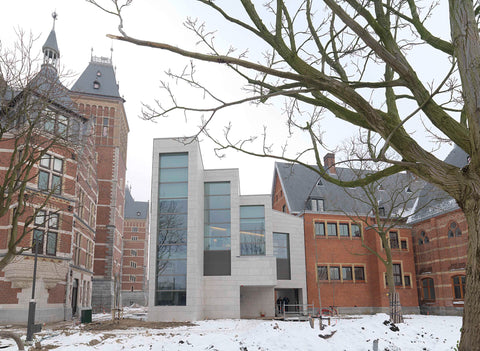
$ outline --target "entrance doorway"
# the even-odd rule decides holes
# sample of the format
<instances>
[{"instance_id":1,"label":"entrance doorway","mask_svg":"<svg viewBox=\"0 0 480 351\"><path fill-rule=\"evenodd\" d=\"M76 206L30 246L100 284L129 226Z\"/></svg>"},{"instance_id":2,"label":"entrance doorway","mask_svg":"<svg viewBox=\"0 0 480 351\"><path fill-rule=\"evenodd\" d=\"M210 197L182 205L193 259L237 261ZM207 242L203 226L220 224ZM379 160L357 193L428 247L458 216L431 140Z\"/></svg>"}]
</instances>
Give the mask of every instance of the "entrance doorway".
<instances>
[{"instance_id":1,"label":"entrance doorway","mask_svg":"<svg viewBox=\"0 0 480 351\"><path fill-rule=\"evenodd\" d=\"M291 312L298 311L302 310L301 306L303 303L302 298L301 289L275 289L275 306L276 316L283 316L284 308L286 312Z\"/></svg>"}]
</instances>

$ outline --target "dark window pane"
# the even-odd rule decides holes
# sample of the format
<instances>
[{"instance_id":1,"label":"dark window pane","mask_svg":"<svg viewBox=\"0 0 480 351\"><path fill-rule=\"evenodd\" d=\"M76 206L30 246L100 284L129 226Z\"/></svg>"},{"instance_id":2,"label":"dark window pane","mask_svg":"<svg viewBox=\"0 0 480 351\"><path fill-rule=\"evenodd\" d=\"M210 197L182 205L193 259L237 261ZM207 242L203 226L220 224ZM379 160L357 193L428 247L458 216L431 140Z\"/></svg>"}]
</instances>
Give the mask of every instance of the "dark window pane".
<instances>
[{"instance_id":1,"label":"dark window pane","mask_svg":"<svg viewBox=\"0 0 480 351\"><path fill-rule=\"evenodd\" d=\"M185 306L186 304L186 291L157 291L156 294L155 305L178 306Z\"/></svg>"},{"instance_id":2,"label":"dark window pane","mask_svg":"<svg viewBox=\"0 0 480 351\"><path fill-rule=\"evenodd\" d=\"M61 181L61 177L57 175L53 174L52 175L52 187L53 193L57 194L61 194L62 186Z\"/></svg>"},{"instance_id":3,"label":"dark window pane","mask_svg":"<svg viewBox=\"0 0 480 351\"><path fill-rule=\"evenodd\" d=\"M187 214L159 214L158 219L158 229L178 228L182 228L187 227Z\"/></svg>"},{"instance_id":4,"label":"dark window pane","mask_svg":"<svg viewBox=\"0 0 480 351\"><path fill-rule=\"evenodd\" d=\"M157 258L162 260L169 259L177 259L186 258L187 256L187 246L185 245L162 245L158 247L157 254Z\"/></svg>"},{"instance_id":5,"label":"dark window pane","mask_svg":"<svg viewBox=\"0 0 480 351\"><path fill-rule=\"evenodd\" d=\"M169 244L186 243L187 239L187 230L183 229L165 229L159 231L158 242L160 244Z\"/></svg>"},{"instance_id":6,"label":"dark window pane","mask_svg":"<svg viewBox=\"0 0 480 351\"><path fill-rule=\"evenodd\" d=\"M38 254L43 254L43 247L44 233L42 230L34 229L33 233L32 248L32 253L35 253L36 247L35 247L38 243Z\"/></svg>"},{"instance_id":7,"label":"dark window pane","mask_svg":"<svg viewBox=\"0 0 480 351\"><path fill-rule=\"evenodd\" d=\"M160 183L177 182L186 182L188 179L188 168L173 168L169 169L160 169L159 180Z\"/></svg>"},{"instance_id":8,"label":"dark window pane","mask_svg":"<svg viewBox=\"0 0 480 351\"><path fill-rule=\"evenodd\" d=\"M160 157L160 168L168 168L187 167L188 165L188 155L187 153L183 153L181 154L161 154Z\"/></svg>"},{"instance_id":9,"label":"dark window pane","mask_svg":"<svg viewBox=\"0 0 480 351\"><path fill-rule=\"evenodd\" d=\"M262 218L256 218L252 219L241 219L240 224L240 231L250 232L259 233L264 233L265 229L264 219Z\"/></svg>"},{"instance_id":10,"label":"dark window pane","mask_svg":"<svg viewBox=\"0 0 480 351\"><path fill-rule=\"evenodd\" d=\"M186 290L186 275L181 275L167 276L161 275L157 277L157 290Z\"/></svg>"},{"instance_id":11,"label":"dark window pane","mask_svg":"<svg viewBox=\"0 0 480 351\"><path fill-rule=\"evenodd\" d=\"M398 249L399 248L398 233L396 232L389 232L390 243L390 247L394 249Z\"/></svg>"},{"instance_id":12,"label":"dark window pane","mask_svg":"<svg viewBox=\"0 0 480 351\"><path fill-rule=\"evenodd\" d=\"M402 240L401 243L401 249L406 250L407 250L407 242L406 240Z\"/></svg>"},{"instance_id":13,"label":"dark window pane","mask_svg":"<svg viewBox=\"0 0 480 351\"><path fill-rule=\"evenodd\" d=\"M409 286L407 287L411 286L410 276L406 275L404 276L405 286Z\"/></svg>"},{"instance_id":14,"label":"dark window pane","mask_svg":"<svg viewBox=\"0 0 480 351\"><path fill-rule=\"evenodd\" d=\"M46 255L56 255L57 237L57 233L52 232L48 232L47 235Z\"/></svg>"},{"instance_id":15,"label":"dark window pane","mask_svg":"<svg viewBox=\"0 0 480 351\"><path fill-rule=\"evenodd\" d=\"M187 212L188 204L188 200L186 199L169 199L167 200L161 200L159 201L159 205L158 212L161 213L185 213Z\"/></svg>"},{"instance_id":16,"label":"dark window pane","mask_svg":"<svg viewBox=\"0 0 480 351\"><path fill-rule=\"evenodd\" d=\"M318 266L317 268L318 280L328 280L328 270L327 266Z\"/></svg>"},{"instance_id":17,"label":"dark window pane","mask_svg":"<svg viewBox=\"0 0 480 351\"><path fill-rule=\"evenodd\" d=\"M178 259L176 260L158 260L157 265L157 274L166 275L186 275L187 271L187 260L185 259Z\"/></svg>"},{"instance_id":18,"label":"dark window pane","mask_svg":"<svg viewBox=\"0 0 480 351\"><path fill-rule=\"evenodd\" d=\"M354 267L355 280L365 280L365 276L364 267Z\"/></svg>"}]
</instances>

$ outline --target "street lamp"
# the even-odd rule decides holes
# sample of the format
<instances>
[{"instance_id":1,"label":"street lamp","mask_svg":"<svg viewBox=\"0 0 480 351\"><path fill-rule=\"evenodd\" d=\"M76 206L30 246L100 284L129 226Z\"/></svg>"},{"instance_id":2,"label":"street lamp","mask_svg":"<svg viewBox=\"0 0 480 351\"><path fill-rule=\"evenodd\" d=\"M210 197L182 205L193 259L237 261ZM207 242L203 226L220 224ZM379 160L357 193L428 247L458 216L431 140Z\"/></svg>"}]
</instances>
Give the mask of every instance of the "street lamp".
<instances>
[{"instance_id":1,"label":"street lamp","mask_svg":"<svg viewBox=\"0 0 480 351\"><path fill-rule=\"evenodd\" d=\"M37 271L38 247L38 237L34 230L33 235L34 239L33 241L35 246L34 265L33 275L32 292L31 299L29 303L28 317L27 328L27 332L26 343L31 344L33 340L33 334L41 331L41 324L35 324L35 312L36 308L35 295L36 275Z\"/></svg>"}]
</instances>

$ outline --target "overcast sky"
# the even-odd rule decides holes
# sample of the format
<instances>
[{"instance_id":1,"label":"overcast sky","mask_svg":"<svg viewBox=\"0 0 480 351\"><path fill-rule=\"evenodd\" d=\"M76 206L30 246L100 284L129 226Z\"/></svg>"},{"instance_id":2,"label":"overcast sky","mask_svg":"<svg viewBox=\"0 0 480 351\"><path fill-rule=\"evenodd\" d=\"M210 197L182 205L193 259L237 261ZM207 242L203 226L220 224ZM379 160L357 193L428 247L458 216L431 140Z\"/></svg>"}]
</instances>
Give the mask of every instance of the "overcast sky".
<instances>
[{"instance_id":1,"label":"overcast sky","mask_svg":"<svg viewBox=\"0 0 480 351\"><path fill-rule=\"evenodd\" d=\"M104 13L84 0L0 0L0 38L3 46L11 45L15 40L15 29L20 28L38 37L36 48L38 54L52 27L52 12L56 11L58 18L55 27L61 58L61 65L76 74L65 83L69 88L89 63L92 51L95 56L112 56L121 93L126 101L125 107L130 128L127 167L127 182L131 185L134 198L143 201L150 200L150 181L153 138L179 137L193 134L198 126L199 119L185 119L182 114L177 114L168 119L163 119L153 123L139 119L142 102L150 103L161 96L158 88L160 79L165 79L163 72L170 69L181 70L189 61L169 53L157 50L137 47L130 44L112 41L104 36L108 33L117 34L117 22L115 18ZM190 1L135 0L125 13L125 29L131 36L165 42L183 47L195 48L195 40L182 24L187 16L197 16L208 20L209 30L222 26L212 14ZM215 157L210 141L203 140L201 146L205 169L220 168L240 168L241 194L269 193L271 190L274 160L262 159L231 152L222 159ZM279 104L258 107L248 106L233 108L221 114L211 130L220 134L222 129L231 119L245 128L237 130L247 135L260 132L264 124L268 125L270 137L281 139L285 134L285 126L278 122L283 107ZM211 87L221 87L222 97L228 100L234 99L243 83L222 67L198 63L199 78L206 79ZM328 119L325 139L329 146L334 147L357 130L344 123ZM240 36L232 27L216 34L218 45L227 47L231 41L247 47L254 44L249 37ZM302 149L305 141L301 138L292 142L294 148ZM179 98L192 102L190 96L182 95L180 90Z\"/></svg>"}]
</instances>

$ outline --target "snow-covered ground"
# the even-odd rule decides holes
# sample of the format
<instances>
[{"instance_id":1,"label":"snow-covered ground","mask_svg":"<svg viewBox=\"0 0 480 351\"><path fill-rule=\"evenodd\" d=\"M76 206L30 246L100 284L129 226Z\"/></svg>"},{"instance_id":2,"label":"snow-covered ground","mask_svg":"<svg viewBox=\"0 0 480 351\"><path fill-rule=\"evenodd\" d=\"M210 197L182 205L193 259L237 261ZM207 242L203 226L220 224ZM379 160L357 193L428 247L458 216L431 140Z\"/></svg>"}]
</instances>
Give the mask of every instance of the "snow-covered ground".
<instances>
[{"instance_id":1,"label":"snow-covered ground","mask_svg":"<svg viewBox=\"0 0 480 351\"><path fill-rule=\"evenodd\" d=\"M350 316L339 319L337 324L320 331L317 319L313 330L308 322L288 322L272 320L208 320L196 322L197 326L187 326L165 329L134 328L126 330L111 330L104 332L94 332L82 330L81 326L73 326L66 332L54 331L46 329L36 337L41 340L42 347L59 350L161 350L258 351L276 350L285 351L298 350L305 351L312 350L333 351L350 350L373 350L373 341L378 339L378 350L402 350L430 350L434 351L453 350L460 337L461 317L411 315L405 316L405 323L398 325L399 331L390 331L390 326L383 323L387 318L386 313L368 316ZM17 350L10 341L0 340L0 345L5 346L11 344L4 350ZM109 318L105 315L94 315L94 321ZM331 338L323 339L318 335L328 335L335 331ZM134 313L133 316L141 317L142 313Z\"/></svg>"}]
</instances>

